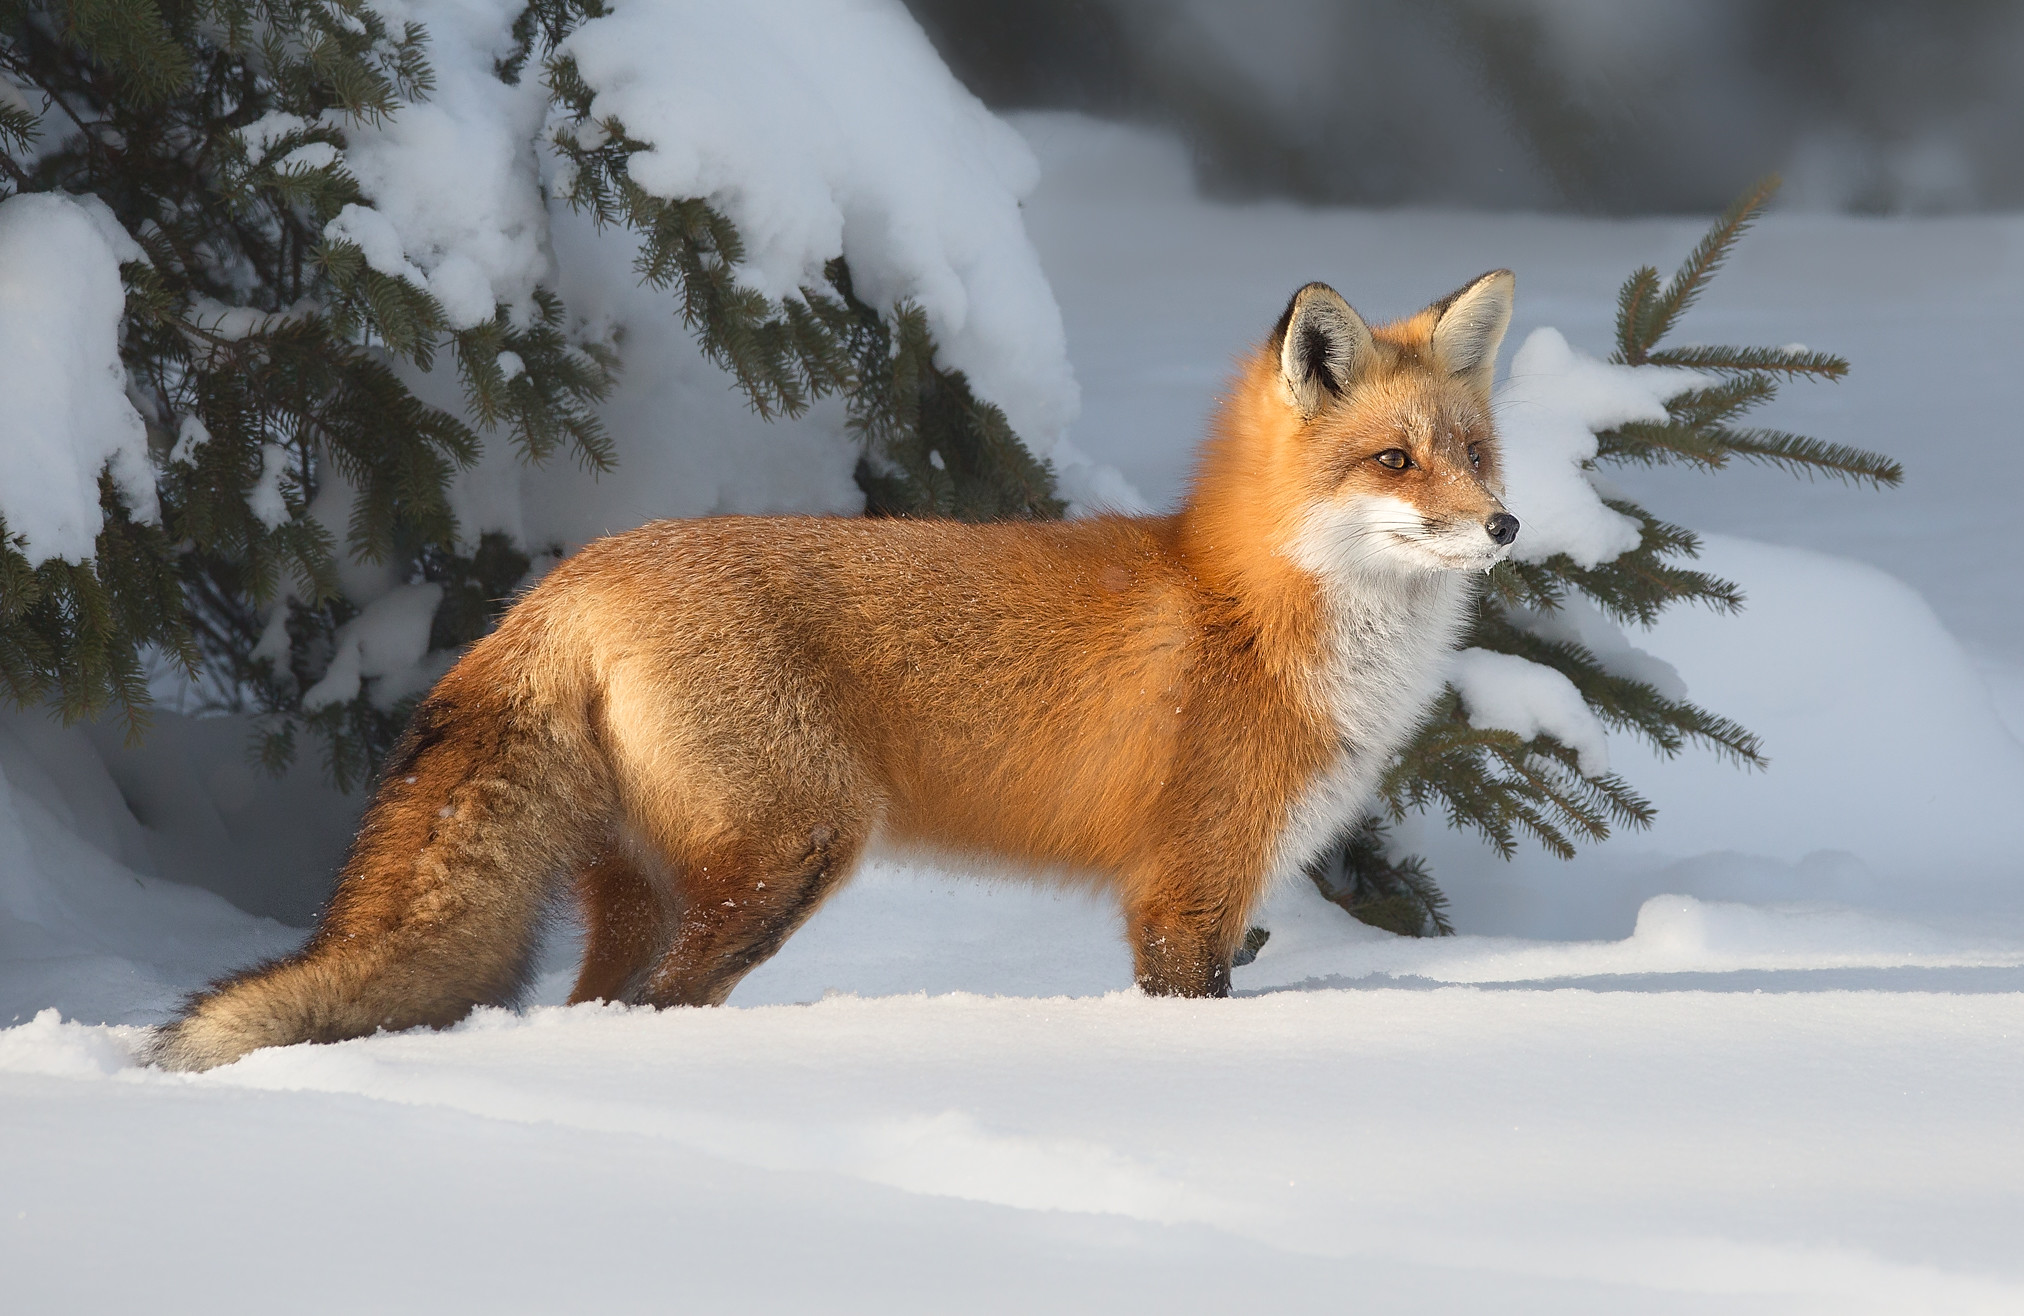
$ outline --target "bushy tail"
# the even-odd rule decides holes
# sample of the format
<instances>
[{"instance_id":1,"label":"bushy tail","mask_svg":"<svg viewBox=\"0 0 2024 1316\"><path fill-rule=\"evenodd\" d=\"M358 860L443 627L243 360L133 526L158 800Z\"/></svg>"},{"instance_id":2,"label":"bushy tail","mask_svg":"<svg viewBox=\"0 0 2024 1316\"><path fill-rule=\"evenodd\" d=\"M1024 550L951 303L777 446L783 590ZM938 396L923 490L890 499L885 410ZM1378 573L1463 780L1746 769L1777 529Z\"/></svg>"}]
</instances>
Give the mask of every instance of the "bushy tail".
<instances>
[{"instance_id":1,"label":"bushy tail","mask_svg":"<svg viewBox=\"0 0 2024 1316\"><path fill-rule=\"evenodd\" d=\"M228 1063L257 1048L307 1041L325 1042L420 1025L446 1026L481 1004L510 1004L525 988L543 913L563 877L606 830L609 773L583 714L490 681L489 665L474 650L418 708L408 731L390 758L333 896L309 942L298 953L227 977L189 999L178 1019L157 1031L149 1059L167 1069L200 1070Z\"/></svg>"}]
</instances>

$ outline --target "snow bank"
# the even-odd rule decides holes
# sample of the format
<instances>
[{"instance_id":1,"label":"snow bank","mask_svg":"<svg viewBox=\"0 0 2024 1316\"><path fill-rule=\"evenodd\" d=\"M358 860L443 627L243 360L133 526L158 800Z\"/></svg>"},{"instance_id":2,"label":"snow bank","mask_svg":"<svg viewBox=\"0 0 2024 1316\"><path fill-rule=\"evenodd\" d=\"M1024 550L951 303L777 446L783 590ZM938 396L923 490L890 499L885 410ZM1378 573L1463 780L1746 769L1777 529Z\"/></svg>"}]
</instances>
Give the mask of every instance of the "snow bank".
<instances>
[{"instance_id":1,"label":"snow bank","mask_svg":"<svg viewBox=\"0 0 2024 1316\"><path fill-rule=\"evenodd\" d=\"M37 716L20 714L0 718L0 1021L27 1017L50 1006L73 1018L153 1021L201 978L291 947L300 934L244 913L212 893L157 878L150 834L140 825L88 739ZM162 766L188 771L187 759Z\"/></svg>"},{"instance_id":2,"label":"snow bank","mask_svg":"<svg viewBox=\"0 0 2024 1316\"><path fill-rule=\"evenodd\" d=\"M1762 734L1771 766L1762 774L1741 773L1705 753L1656 762L1649 751L1620 750L1623 762L1637 762L1636 779L1664 806L1649 843L1678 852L1713 837L1726 846L1793 860L1820 848L1855 852L1884 872L1918 876L1914 891L2002 876L2015 890L2016 855L2024 852L2024 748L1997 717L1976 666L1918 593L1880 570L1843 558L1710 534L1697 565L1741 584L1749 604L1739 616L1692 608L1669 611L1648 633L1649 648L1674 663L1698 700Z\"/></svg>"},{"instance_id":3,"label":"snow bank","mask_svg":"<svg viewBox=\"0 0 2024 1316\"><path fill-rule=\"evenodd\" d=\"M459 1028L265 1052L205 1076L138 1071L121 1062L132 1035L40 1018L0 1034L0 1080L14 1125L36 1131L1 1148L10 1294L33 1309L270 1309L277 1291L303 1310L357 1310L396 1292L430 1309L634 1308L665 1302L672 1274L686 1303L735 1310L1020 1311L1134 1310L1150 1296L1173 1308L1339 1312L1345 1291L1374 1311L2008 1311L2024 1294L2014 1243L2024 1148L2014 1134L2014 1071L2024 1056L2024 997L2013 994L1502 992L1453 987L1430 991L1290 992L1230 1001L840 997L796 1009L641 1011L594 1007L480 1014Z\"/></svg>"},{"instance_id":4,"label":"snow bank","mask_svg":"<svg viewBox=\"0 0 2024 1316\"><path fill-rule=\"evenodd\" d=\"M1872 567L1807 551L1709 535L1698 566L1741 584L1749 605L1737 616L1684 608L1666 613L1639 641L1675 669L1696 700L1762 735L1769 767L1745 772L1709 753L1689 751L1669 760L1633 737L1611 737L1614 767L1660 809L1650 831L1624 831L1566 863L1529 851L1508 865L1493 860L1478 842L1427 818L1400 834L1401 847L1430 857L1461 926L1551 937L1621 935L1646 899L1667 891L1731 901L1827 901L1903 911L1916 917L2024 931L2017 917L2016 855L2024 852L2024 747L2004 724L1976 665L1915 591Z\"/></svg>"},{"instance_id":5,"label":"snow bank","mask_svg":"<svg viewBox=\"0 0 2024 1316\"><path fill-rule=\"evenodd\" d=\"M735 222L748 248L740 278L771 297L823 285L823 263L846 255L861 297L880 307L911 299L925 310L944 364L964 371L979 396L997 404L1038 455L1050 458L1079 407L1059 313L1020 216L1020 200L1037 182L1038 168L1024 141L956 81L898 0L750 5L727 0L624 0L578 29L562 46L596 93L592 115L622 121L629 135L653 146L630 161L630 175L653 195L706 198Z\"/></svg>"},{"instance_id":6,"label":"snow bank","mask_svg":"<svg viewBox=\"0 0 2024 1316\"><path fill-rule=\"evenodd\" d=\"M1827 904L1758 905L1702 900L1679 894L1653 895L1638 910L1633 933L1622 940L1546 941L1475 935L1423 939L1403 938L1365 927L1306 885L1291 884L1271 898L1259 921L1273 933L1253 963L1235 972L1237 988L1249 992L1304 985L1339 985L1381 975L1455 983L1549 983L1555 980L1610 977L1614 986L1635 986L1638 975L1697 974L1716 986L1722 974L1765 973L1781 975L1847 969L2024 969L2024 946L1987 934L1946 932L1911 920ZM2024 971L2003 979L2010 988L2024 987Z\"/></svg>"},{"instance_id":7,"label":"snow bank","mask_svg":"<svg viewBox=\"0 0 2024 1316\"><path fill-rule=\"evenodd\" d=\"M119 325L126 301L118 265L144 256L100 200L57 193L34 193L0 200L0 401L0 509L8 534L26 536L25 553L33 566L54 557L78 562L92 557L103 520L97 481L108 468L131 512L142 521L158 520L159 511L143 421L126 397L126 376L118 355Z\"/></svg>"}]
</instances>

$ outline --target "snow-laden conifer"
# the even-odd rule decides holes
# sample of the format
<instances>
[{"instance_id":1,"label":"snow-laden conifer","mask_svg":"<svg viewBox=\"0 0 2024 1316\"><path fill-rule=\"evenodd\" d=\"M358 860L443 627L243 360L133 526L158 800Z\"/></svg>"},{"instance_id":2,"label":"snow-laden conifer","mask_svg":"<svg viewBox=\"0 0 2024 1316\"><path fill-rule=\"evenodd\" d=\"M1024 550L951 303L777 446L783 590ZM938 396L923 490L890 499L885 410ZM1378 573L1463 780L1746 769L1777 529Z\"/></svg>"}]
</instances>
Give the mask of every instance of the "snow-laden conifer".
<instances>
[{"instance_id":1,"label":"snow-laden conifer","mask_svg":"<svg viewBox=\"0 0 2024 1316\"><path fill-rule=\"evenodd\" d=\"M723 1L605 5L593 0L68 0L0 0L0 204L25 217L45 201L74 224L15 222L20 267L45 266L124 285L118 315L86 298L73 308L119 371L38 379L47 414L100 418L88 443L50 432L10 452L61 452L84 492L66 502L34 480L36 506L66 508L63 532L31 523L28 503L0 503L0 680L15 703L54 699L68 718L117 709L137 732L149 703L150 661L178 666L210 705L261 715L264 756L278 766L313 731L339 784L358 784L402 724L409 701L488 625L542 552L491 527L458 484L489 443L606 472L615 453L597 412L620 363L610 329L574 320L560 298L546 232L551 200L617 225L612 242L639 242L639 269L762 415L794 415L825 394L843 397L863 454L857 476L872 511L986 517L1059 515L1053 468L1092 472L1062 437L1077 404L1058 317L1016 209L1036 170L1023 142L957 85L899 6L753 8ZM113 250L79 266L59 243L91 240L80 216L103 216ZM827 53L848 48L883 64L888 76L869 90ZM807 64L791 89L760 84L796 49Z\"/></svg>"}]
</instances>

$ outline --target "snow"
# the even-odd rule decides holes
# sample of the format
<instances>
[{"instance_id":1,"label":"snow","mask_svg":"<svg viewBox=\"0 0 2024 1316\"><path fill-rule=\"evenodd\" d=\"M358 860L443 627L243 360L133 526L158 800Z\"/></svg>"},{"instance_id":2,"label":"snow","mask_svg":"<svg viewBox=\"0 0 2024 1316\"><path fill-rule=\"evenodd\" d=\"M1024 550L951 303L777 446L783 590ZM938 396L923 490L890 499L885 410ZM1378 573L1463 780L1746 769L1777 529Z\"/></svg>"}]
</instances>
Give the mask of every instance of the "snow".
<instances>
[{"instance_id":1,"label":"snow","mask_svg":"<svg viewBox=\"0 0 2024 1316\"><path fill-rule=\"evenodd\" d=\"M10 536L24 537L23 551L33 567L55 557L78 563L91 557L104 520L99 494L99 475L108 469L131 514L139 521L156 521L159 511L143 421L126 397L126 376L118 355L119 326L126 302L118 265L143 258L139 247L98 199L39 192L0 200L0 399L0 515Z\"/></svg>"},{"instance_id":2,"label":"snow","mask_svg":"<svg viewBox=\"0 0 2024 1316\"><path fill-rule=\"evenodd\" d=\"M1685 699L1687 690L1675 667L1636 645L1585 596L1571 593L1550 613L1521 608L1507 609L1506 616L1524 631L1551 642L1583 645L1607 673L1648 684L1669 699Z\"/></svg>"},{"instance_id":3,"label":"snow","mask_svg":"<svg viewBox=\"0 0 2024 1316\"><path fill-rule=\"evenodd\" d=\"M1765 422L1888 450L1908 463L1907 488L1881 495L1761 473L1612 472L1642 503L1708 534L1701 565L1745 589L1741 615L1679 609L1632 637L1583 604L1520 621L1763 734L1771 766L1749 774L1692 748L1668 761L1637 740L1562 726L1659 806L1658 822L1558 862L1532 850L1507 865L1436 817L1401 825L1396 848L1429 857L1463 936L1417 942L1363 926L1296 880L1260 911L1271 935L1226 1002L1136 996L1115 910L1090 895L880 857L714 1012L565 1007L576 934L558 924L527 1013L482 1012L456 1029L267 1052L205 1076L139 1069L131 1048L185 989L296 943L360 806L316 789L314 763L275 783L246 767L244 722L166 717L141 748L29 714L0 715L0 1024L0 1265L24 1310L457 1309L1007 1310L1578 1311L2013 1311L2024 1305L2024 1145L2015 1116L2024 1045L2024 749L2003 710L2024 708L2024 591L2006 562L2019 457L2005 425L2024 220L1870 222L1772 217L1688 320L1709 341L1807 339L1855 360L1847 386L1796 394ZM1374 318L1408 313L1485 267L1519 271L1519 359L1559 325L1555 431L1527 439L1590 550L1609 525L1578 497L1579 427L1660 402L1668 381L1582 359L1604 345L1616 285L1635 264L1676 261L1699 222L1316 211L1198 200L1171 141L1055 116L1019 121L1045 167L1024 219L1056 294L1086 403L1075 441L1161 503L1183 486L1192 445L1227 370L1302 282L1326 278ZM460 518L561 546L656 515L766 508L853 511L852 449L833 405L769 427L696 352L665 298L633 287L627 249L558 212L549 234L571 310L623 341L630 366L608 413L621 464L612 478L488 457L458 488ZM415 677L431 588L355 563L340 661L383 698ZM1498 663L1464 682L1472 718L1515 690L1515 713L1550 726L1555 696ZM342 533L349 495L330 481L309 513Z\"/></svg>"},{"instance_id":4,"label":"snow","mask_svg":"<svg viewBox=\"0 0 2024 1316\"><path fill-rule=\"evenodd\" d=\"M169 464L187 463L194 460L197 448L210 441L211 435L200 417L192 413L182 416L178 428L178 436L167 457Z\"/></svg>"},{"instance_id":5,"label":"snow","mask_svg":"<svg viewBox=\"0 0 2024 1316\"><path fill-rule=\"evenodd\" d=\"M339 155L337 148L328 142L317 141L303 144L282 157L275 165L276 171L306 173L326 168L337 162Z\"/></svg>"},{"instance_id":6,"label":"snow","mask_svg":"<svg viewBox=\"0 0 2024 1316\"><path fill-rule=\"evenodd\" d=\"M429 288L427 276L407 258L401 234L393 222L378 210L353 203L347 205L326 224L323 235L327 242L349 244L358 248L370 268L389 277L403 279L425 290Z\"/></svg>"},{"instance_id":7,"label":"snow","mask_svg":"<svg viewBox=\"0 0 2024 1316\"><path fill-rule=\"evenodd\" d=\"M191 298L189 312L192 322L209 334L228 341L239 341L254 334L278 328L300 312L313 307L314 303L306 299L285 312L264 312L254 307L229 305L208 297L197 295Z\"/></svg>"},{"instance_id":8,"label":"snow","mask_svg":"<svg viewBox=\"0 0 2024 1316\"><path fill-rule=\"evenodd\" d=\"M404 696L425 690L447 667L448 654L430 660L428 641L435 612L443 593L442 585L423 582L398 586L368 603L359 614L339 627L334 637L334 654L324 676L302 694L302 706L310 712L357 698L363 680L378 678L370 693L376 706L386 710Z\"/></svg>"},{"instance_id":9,"label":"snow","mask_svg":"<svg viewBox=\"0 0 2024 1316\"><path fill-rule=\"evenodd\" d=\"M282 479L290 474L291 455L284 446L268 442L262 446L262 472L247 495L247 507L268 530L276 529L287 521L290 515L282 487Z\"/></svg>"},{"instance_id":10,"label":"snow","mask_svg":"<svg viewBox=\"0 0 2024 1316\"><path fill-rule=\"evenodd\" d=\"M300 116L278 110L270 110L237 132L236 136L244 149L248 166L256 167L263 163L274 146L289 136L307 131L312 125Z\"/></svg>"},{"instance_id":11,"label":"snow","mask_svg":"<svg viewBox=\"0 0 2024 1316\"><path fill-rule=\"evenodd\" d=\"M1557 670L1514 655L1471 647L1456 654L1448 679L1461 696L1468 721L1478 728L1511 731L1526 739L1546 733L1576 751L1581 772L1592 776L1608 772L1609 754L1604 730L1571 681Z\"/></svg>"},{"instance_id":12,"label":"snow","mask_svg":"<svg viewBox=\"0 0 2024 1316\"><path fill-rule=\"evenodd\" d=\"M347 206L326 230L326 238L357 242L374 270L422 286L441 302L453 330L490 322L497 306L522 308L547 271L545 218L533 145L547 104L538 76L510 85L496 75L495 64L513 51L512 23L525 6L504 0L375 0L374 8L397 32L405 22L420 22L428 30L427 58L435 80L429 97L379 121L345 125L344 164L373 203L370 208Z\"/></svg>"},{"instance_id":13,"label":"snow","mask_svg":"<svg viewBox=\"0 0 2024 1316\"><path fill-rule=\"evenodd\" d=\"M1214 1005L1135 998L836 997L808 1006L655 1014L603 1007L482 1015L455 1031L265 1053L201 1079L136 1070L123 1061L133 1035L39 1018L0 1035L0 1084L21 1137L9 1143L4 1247L13 1290L31 1311L144 1299L161 1310L249 1310L283 1292L298 1310L379 1304L520 1311L666 1302L744 1310L1113 1311L1156 1299L1178 1310L1265 1309L1398 1311L2006 1311L2021 1294L2002 1217L2024 1165L2010 1115L2024 1032L2019 995L1535 991L1447 989L1282 992ZM52 1265L84 1232L93 1238L91 1264Z\"/></svg>"}]
</instances>

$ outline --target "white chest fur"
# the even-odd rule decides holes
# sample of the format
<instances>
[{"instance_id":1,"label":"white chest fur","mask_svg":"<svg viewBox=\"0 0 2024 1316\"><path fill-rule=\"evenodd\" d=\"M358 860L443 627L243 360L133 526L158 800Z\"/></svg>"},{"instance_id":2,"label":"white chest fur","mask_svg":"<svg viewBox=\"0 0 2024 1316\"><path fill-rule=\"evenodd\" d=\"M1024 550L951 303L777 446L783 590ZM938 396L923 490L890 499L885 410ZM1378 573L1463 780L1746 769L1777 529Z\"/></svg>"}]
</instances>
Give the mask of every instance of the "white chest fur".
<instances>
[{"instance_id":1,"label":"white chest fur","mask_svg":"<svg viewBox=\"0 0 2024 1316\"><path fill-rule=\"evenodd\" d=\"M1274 879L1296 874L1356 822L1371 802L1379 777L1440 689L1450 654L1465 620L1473 586L1467 572L1422 569L1316 573L1322 581L1331 637L1328 661L1315 677L1313 696L1329 715L1338 733L1336 755L1291 804L1271 865Z\"/></svg>"}]
</instances>

